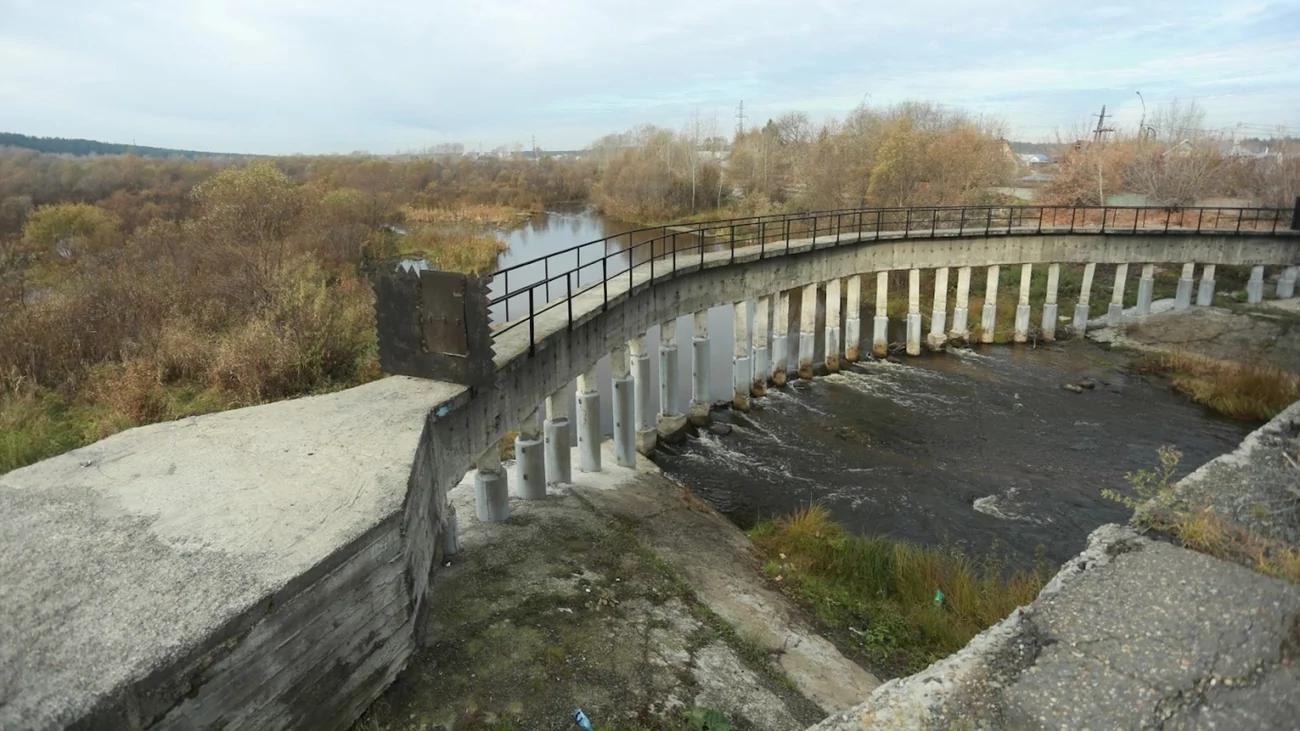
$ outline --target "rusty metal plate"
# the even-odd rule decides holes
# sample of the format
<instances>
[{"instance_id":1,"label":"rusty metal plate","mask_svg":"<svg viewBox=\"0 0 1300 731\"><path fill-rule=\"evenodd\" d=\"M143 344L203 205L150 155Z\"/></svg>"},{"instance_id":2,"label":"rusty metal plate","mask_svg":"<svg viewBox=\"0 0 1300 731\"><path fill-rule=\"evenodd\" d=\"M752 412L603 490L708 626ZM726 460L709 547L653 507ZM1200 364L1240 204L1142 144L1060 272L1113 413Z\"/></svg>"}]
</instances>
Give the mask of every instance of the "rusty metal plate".
<instances>
[{"instance_id":1,"label":"rusty metal plate","mask_svg":"<svg viewBox=\"0 0 1300 731\"><path fill-rule=\"evenodd\" d=\"M393 264L379 266L371 278L375 294L381 370L389 374L419 377L477 386L491 386L495 379L488 310L488 277L449 272L403 269Z\"/></svg>"}]
</instances>

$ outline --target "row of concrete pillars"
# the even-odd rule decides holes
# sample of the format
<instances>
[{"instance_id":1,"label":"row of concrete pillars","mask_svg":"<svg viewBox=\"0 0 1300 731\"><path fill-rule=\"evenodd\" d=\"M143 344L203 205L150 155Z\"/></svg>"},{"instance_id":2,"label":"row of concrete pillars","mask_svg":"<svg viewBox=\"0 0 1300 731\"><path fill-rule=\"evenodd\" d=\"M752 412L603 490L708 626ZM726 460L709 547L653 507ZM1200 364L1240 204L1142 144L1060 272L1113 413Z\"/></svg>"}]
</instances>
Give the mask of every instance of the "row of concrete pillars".
<instances>
[{"instance_id":1,"label":"row of concrete pillars","mask_svg":"<svg viewBox=\"0 0 1300 731\"><path fill-rule=\"evenodd\" d=\"M790 296L801 296L798 345L794 369L801 379L813 377L819 286L825 289L824 367L831 372L839 371L842 361L858 361L862 332L860 318L862 276L853 276L755 298L751 340L749 301L734 303L733 407L748 410L751 397L763 397L769 384L785 385L790 369ZM679 434L689 420L698 426L707 424L712 403L708 392L710 352L707 309L693 317L691 397L686 415L674 411L678 386L677 321L672 319L659 325L659 414L650 414L651 369L645 334L637 337L611 352L615 462L622 467L635 468L637 452L649 453L661 435ZM546 399L544 425L535 409L520 423L515 444L515 496L524 499L544 499L548 485L572 482L568 385ZM951 327L948 322L949 268L936 269L931 327L924 344L933 349L942 349L949 339L969 340L969 303L972 267L959 267ZM586 472L602 471L600 395L595 364L576 380L578 470ZM477 460L476 515L483 521L504 521L509 515L509 482L502 466L498 446L494 444ZM906 353L917 356L922 350L922 317L920 309L920 269L910 269L909 273ZM878 272L872 348L874 355L885 356L888 346L888 272ZM1013 334L1015 342L1025 342L1029 336L1031 264L1022 265ZM981 318L981 341L993 342L1000 266L987 267L986 292ZM1048 264L1047 297L1042 311L1041 338L1055 339L1060 264ZM1079 333L1086 328L1096 264L1086 264L1073 322ZM1117 265L1108 318L1115 325L1120 319L1129 264ZM1154 265L1143 265L1138 287L1138 314L1149 314L1154 288ZM1184 264L1176 295L1176 310L1191 306L1196 264ZM1195 304L1210 306L1215 286L1215 264L1203 265ZM1264 267L1255 266L1248 287L1248 301L1258 304L1263 299ZM1298 267L1286 267L1277 285L1277 297L1293 297ZM844 295L847 315L841 331L840 298ZM775 312L769 334L769 309Z\"/></svg>"}]
</instances>

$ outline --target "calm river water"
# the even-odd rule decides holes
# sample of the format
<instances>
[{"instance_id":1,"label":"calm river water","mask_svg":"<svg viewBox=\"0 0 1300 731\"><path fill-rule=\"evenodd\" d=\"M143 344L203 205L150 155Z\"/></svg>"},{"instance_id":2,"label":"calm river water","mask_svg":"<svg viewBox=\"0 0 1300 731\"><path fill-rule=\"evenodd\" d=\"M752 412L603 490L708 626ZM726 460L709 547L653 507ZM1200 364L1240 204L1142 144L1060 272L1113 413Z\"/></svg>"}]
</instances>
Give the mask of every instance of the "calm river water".
<instances>
[{"instance_id":1,"label":"calm river water","mask_svg":"<svg viewBox=\"0 0 1300 731\"><path fill-rule=\"evenodd\" d=\"M1080 341L1039 347L990 346L892 362L876 361L856 364L837 374L770 390L747 414L715 410L715 420L733 425L729 435L705 432L664 448L654 457L665 473L704 498L743 527L816 501L826 505L836 519L856 530L931 544L954 545L975 553L997 550L1018 565L1030 565L1040 555L1053 566L1077 552L1093 527L1126 518L1128 510L1100 498L1102 488L1124 486L1124 473L1155 464L1157 447L1168 443L1183 451L1183 473L1235 447L1253 426L1223 419L1173 393L1162 380L1125 373L1126 355ZM500 262L505 266L630 228L587 210L544 215L505 235L510 247ZM725 400L731 395L732 308L711 310L711 397ZM680 388L677 405L683 412L689 399L691 317L678 322ZM605 431L611 433L608 358L601 362ZM1080 395L1060 388L1062 383L1093 379L1098 387ZM657 383L657 327L648 336L653 376Z\"/></svg>"}]
</instances>

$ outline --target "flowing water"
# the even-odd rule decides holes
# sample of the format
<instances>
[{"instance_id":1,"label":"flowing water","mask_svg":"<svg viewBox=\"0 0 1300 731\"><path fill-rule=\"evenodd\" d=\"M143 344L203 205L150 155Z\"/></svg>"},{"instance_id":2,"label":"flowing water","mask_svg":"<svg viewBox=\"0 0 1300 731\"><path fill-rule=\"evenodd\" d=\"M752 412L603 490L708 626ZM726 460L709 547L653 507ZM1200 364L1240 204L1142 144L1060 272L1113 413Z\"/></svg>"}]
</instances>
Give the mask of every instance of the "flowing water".
<instances>
[{"instance_id":1,"label":"flowing water","mask_svg":"<svg viewBox=\"0 0 1300 731\"><path fill-rule=\"evenodd\" d=\"M1158 446L1172 444L1184 453L1180 471L1184 473L1235 447L1252 426L1219 418L1173 393L1162 380L1126 373L1127 356L1083 341L1039 347L990 346L892 362L872 361L852 365L839 373L772 389L747 414L715 410L715 421L731 425L729 434L699 433L676 445L665 445L654 458L666 473L745 527L816 501L828 507L834 518L856 531L962 548L978 555L995 549L1017 565L1031 565L1039 556L1054 566L1079 551L1088 532L1104 522L1125 520L1130 511L1099 496L1103 488L1124 488L1124 473L1154 465ZM503 264L525 260L628 228L587 211L544 216L509 234ZM731 396L731 308L710 311L712 399ZM683 412L689 399L691 317L678 322L680 384L677 408ZM608 358L601 363L605 432L611 433ZM1097 387L1077 394L1060 387L1089 378ZM647 339L651 354L656 353L657 332L653 328ZM652 377L657 383L657 358L651 357Z\"/></svg>"}]
</instances>

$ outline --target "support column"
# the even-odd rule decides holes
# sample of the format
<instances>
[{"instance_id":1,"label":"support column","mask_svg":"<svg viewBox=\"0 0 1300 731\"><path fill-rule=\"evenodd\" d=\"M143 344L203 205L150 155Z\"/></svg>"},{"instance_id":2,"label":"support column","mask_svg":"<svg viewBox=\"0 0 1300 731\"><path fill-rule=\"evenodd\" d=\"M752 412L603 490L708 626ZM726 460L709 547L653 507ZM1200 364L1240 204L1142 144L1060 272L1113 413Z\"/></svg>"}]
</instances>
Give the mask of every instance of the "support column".
<instances>
[{"instance_id":1,"label":"support column","mask_svg":"<svg viewBox=\"0 0 1300 731\"><path fill-rule=\"evenodd\" d=\"M509 518L509 496L507 475L502 468L500 456L500 446L496 441L477 459L477 470L475 478L476 516L481 522L500 522Z\"/></svg>"},{"instance_id":2,"label":"support column","mask_svg":"<svg viewBox=\"0 0 1300 731\"><path fill-rule=\"evenodd\" d=\"M752 353L752 377L750 387L750 394L755 397L760 397L765 395L771 369L769 355L769 321L771 305L771 296L762 296L755 299Z\"/></svg>"},{"instance_id":3,"label":"support column","mask_svg":"<svg viewBox=\"0 0 1300 731\"><path fill-rule=\"evenodd\" d=\"M906 348L907 355L916 356L921 353L922 320L919 308L920 300L919 270L914 268L909 271L909 307L907 319Z\"/></svg>"},{"instance_id":4,"label":"support column","mask_svg":"<svg viewBox=\"0 0 1300 731\"><path fill-rule=\"evenodd\" d=\"M1216 265L1212 264L1205 264L1202 268L1202 274L1198 290L1196 302L1196 306L1212 306L1215 290L1215 275Z\"/></svg>"},{"instance_id":5,"label":"support column","mask_svg":"<svg viewBox=\"0 0 1300 731\"><path fill-rule=\"evenodd\" d=\"M515 487L516 495L522 499L529 500L545 499L546 493L545 449L543 442L541 425L538 412L536 408L523 419L520 425L519 434L515 440Z\"/></svg>"},{"instance_id":6,"label":"support column","mask_svg":"<svg viewBox=\"0 0 1300 731\"><path fill-rule=\"evenodd\" d=\"M1263 298L1264 274L1264 266L1253 266L1251 273L1251 277L1247 285L1248 303L1253 305L1261 303Z\"/></svg>"},{"instance_id":7,"label":"support column","mask_svg":"<svg viewBox=\"0 0 1300 731\"><path fill-rule=\"evenodd\" d=\"M649 397L651 390L650 359L646 345L646 337L643 333L628 342L631 356L631 371L633 379L635 438L636 451L647 456L653 451L656 445L657 431L651 420L653 414L650 410Z\"/></svg>"},{"instance_id":8,"label":"support column","mask_svg":"<svg viewBox=\"0 0 1300 731\"><path fill-rule=\"evenodd\" d=\"M1294 297L1295 289L1299 268L1295 266L1289 266L1284 268L1282 275L1277 283L1276 296L1280 299L1288 299Z\"/></svg>"},{"instance_id":9,"label":"support column","mask_svg":"<svg viewBox=\"0 0 1300 731\"><path fill-rule=\"evenodd\" d=\"M660 374L659 395L660 410L657 417L657 431L660 439L670 439L678 435L685 428L686 416L677 410L679 384L678 377L678 352L676 341L677 319L671 319L660 324L659 369Z\"/></svg>"},{"instance_id":10,"label":"support column","mask_svg":"<svg viewBox=\"0 0 1300 731\"><path fill-rule=\"evenodd\" d=\"M777 386L784 386L787 382L789 362L789 313L790 291L777 292L773 326L773 341L772 345L773 361L771 376L772 383Z\"/></svg>"},{"instance_id":11,"label":"support column","mask_svg":"<svg viewBox=\"0 0 1300 731\"><path fill-rule=\"evenodd\" d=\"M875 357L882 358L888 354L888 271L877 272L875 316L873 323L873 341L872 352Z\"/></svg>"},{"instance_id":12,"label":"support column","mask_svg":"<svg viewBox=\"0 0 1300 731\"><path fill-rule=\"evenodd\" d=\"M847 288L845 322L845 344L844 359L849 362L857 362L860 357L861 333L861 276L855 275L847 278Z\"/></svg>"},{"instance_id":13,"label":"support column","mask_svg":"<svg viewBox=\"0 0 1300 731\"><path fill-rule=\"evenodd\" d=\"M752 366L750 357L748 301L735 302L733 309L733 329L734 337L733 360L733 407L746 412L749 408L749 399L752 376Z\"/></svg>"},{"instance_id":14,"label":"support column","mask_svg":"<svg viewBox=\"0 0 1300 731\"><path fill-rule=\"evenodd\" d=\"M1139 282L1137 304L1136 308L1138 316L1146 316L1150 315L1154 288L1154 265L1150 264L1144 264Z\"/></svg>"},{"instance_id":15,"label":"support column","mask_svg":"<svg viewBox=\"0 0 1300 731\"><path fill-rule=\"evenodd\" d=\"M1015 317L1013 335L1013 341L1017 343L1023 343L1027 341L1030 318L1030 306L1029 301L1032 276L1032 264L1021 264L1021 278L1018 304Z\"/></svg>"},{"instance_id":16,"label":"support column","mask_svg":"<svg viewBox=\"0 0 1300 731\"><path fill-rule=\"evenodd\" d=\"M1121 324L1123 316L1123 300L1128 268L1128 263L1117 265L1113 290L1107 316L1107 322L1109 326L1114 327Z\"/></svg>"},{"instance_id":17,"label":"support column","mask_svg":"<svg viewBox=\"0 0 1300 731\"><path fill-rule=\"evenodd\" d=\"M628 345L621 345L612 351L611 358L613 402L612 407L615 459L617 464L624 467L634 468L636 464L635 431L634 383L630 371Z\"/></svg>"},{"instance_id":18,"label":"support column","mask_svg":"<svg viewBox=\"0 0 1300 731\"><path fill-rule=\"evenodd\" d=\"M1174 310L1181 310L1191 307L1192 294L1194 287L1194 277L1195 263L1184 263L1182 270L1182 274L1178 282Z\"/></svg>"},{"instance_id":19,"label":"support column","mask_svg":"<svg viewBox=\"0 0 1300 731\"><path fill-rule=\"evenodd\" d=\"M596 367L595 363L577 379L577 437L579 453L579 470L583 472L598 472L602 471L601 446L601 410Z\"/></svg>"},{"instance_id":20,"label":"support column","mask_svg":"<svg viewBox=\"0 0 1300 731\"><path fill-rule=\"evenodd\" d=\"M1058 305L1057 301L1058 295L1060 267L1058 263L1049 264L1046 297L1042 315L1041 326L1044 341L1055 341L1058 313Z\"/></svg>"},{"instance_id":21,"label":"support column","mask_svg":"<svg viewBox=\"0 0 1300 731\"><path fill-rule=\"evenodd\" d=\"M952 327L949 334L950 338L964 342L969 338L968 312L971 275L971 267L960 267L958 271L956 300L954 304Z\"/></svg>"},{"instance_id":22,"label":"support column","mask_svg":"<svg viewBox=\"0 0 1300 731\"><path fill-rule=\"evenodd\" d=\"M810 379L813 375L813 361L815 353L815 334L817 302L817 284L811 284L803 287L801 302L798 362L797 366L799 379Z\"/></svg>"},{"instance_id":23,"label":"support column","mask_svg":"<svg viewBox=\"0 0 1300 731\"><path fill-rule=\"evenodd\" d=\"M927 339L927 344L930 349L935 351L942 350L947 343L946 326L947 294L949 271L947 267L936 268L934 294L932 310L932 324L930 333Z\"/></svg>"},{"instance_id":24,"label":"support column","mask_svg":"<svg viewBox=\"0 0 1300 731\"><path fill-rule=\"evenodd\" d=\"M546 403L547 416L544 426L546 485L552 485L572 482L570 431L570 386L566 385L547 398Z\"/></svg>"},{"instance_id":25,"label":"support column","mask_svg":"<svg viewBox=\"0 0 1300 731\"><path fill-rule=\"evenodd\" d=\"M692 383L691 398L688 408L689 421L696 426L703 426L709 424L711 404L709 393L709 376L710 354L708 331L708 309L694 312L693 323L692 352Z\"/></svg>"},{"instance_id":26,"label":"support column","mask_svg":"<svg viewBox=\"0 0 1300 731\"><path fill-rule=\"evenodd\" d=\"M840 333L841 281L837 278L826 282L826 295L825 342L825 365L828 372L833 373L840 371L840 360L842 352Z\"/></svg>"},{"instance_id":27,"label":"support column","mask_svg":"<svg viewBox=\"0 0 1300 731\"><path fill-rule=\"evenodd\" d=\"M1090 312L1090 293L1094 278L1096 266L1094 262L1085 265L1079 299L1076 305L1073 321L1073 328L1080 337L1086 333Z\"/></svg>"},{"instance_id":28,"label":"support column","mask_svg":"<svg viewBox=\"0 0 1300 731\"><path fill-rule=\"evenodd\" d=\"M997 307L996 302L999 283L1000 268L997 264L987 267L986 294L982 310L981 331L981 343L993 343L995 335Z\"/></svg>"}]
</instances>

